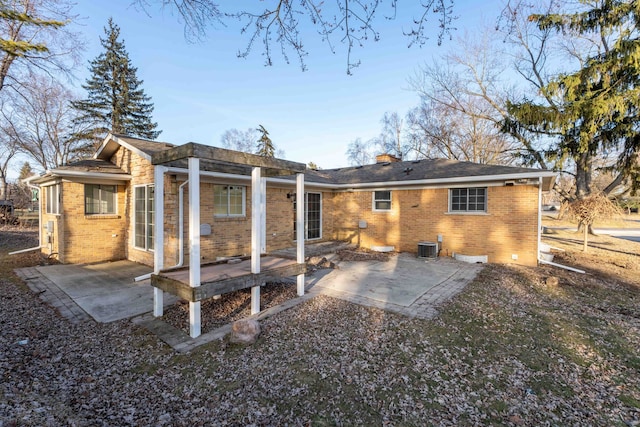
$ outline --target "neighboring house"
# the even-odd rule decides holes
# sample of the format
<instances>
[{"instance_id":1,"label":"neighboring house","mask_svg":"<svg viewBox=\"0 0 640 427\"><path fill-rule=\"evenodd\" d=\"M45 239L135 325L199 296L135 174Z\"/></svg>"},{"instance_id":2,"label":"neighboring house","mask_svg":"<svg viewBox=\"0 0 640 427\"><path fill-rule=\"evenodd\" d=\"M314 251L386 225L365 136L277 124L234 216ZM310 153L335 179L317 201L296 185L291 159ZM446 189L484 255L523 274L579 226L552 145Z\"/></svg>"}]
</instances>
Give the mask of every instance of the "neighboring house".
<instances>
[{"instance_id":1,"label":"neighboring house","mask_svg":"<svg viewBox=\"0 0 640 427\"><path fill-rule=\"evenodd\" d=\"M439 256L450 256L454 253L469 255L486 255L489 262L537 265L540 224L541 192L551 189L556 174L550 171L445 160L400 161L392 156L382 155L377 164L326 170L305 170L305 235L307 241L348 240L365 248L390 247L398 251L417 252L419 241L438 242ZM122 259L126 259L154 266L154 226L156 219L164 223L164 265L171 266L181 262L181 250L188 259L188 222L181 210L180 194L183 208L188 202L187 166L183 163L169 163L164 178L164 218L158 219L154 216L154 167L151 162L152 155L174 147L169 144L138 139L120 135L109 135L92 158L57 168L31 181L41 187L42 251L66 263L86 263ZM251 180L246 166L238 165L238 174L202 170L200 188L200 220L208 232L202 235L200 253L202 261L212 261L219 257L250 254L251 250ZM266 198L266 235L263 244L267 252L295 245L295 177L267 177Z\"/></svg>"}]
</instances>

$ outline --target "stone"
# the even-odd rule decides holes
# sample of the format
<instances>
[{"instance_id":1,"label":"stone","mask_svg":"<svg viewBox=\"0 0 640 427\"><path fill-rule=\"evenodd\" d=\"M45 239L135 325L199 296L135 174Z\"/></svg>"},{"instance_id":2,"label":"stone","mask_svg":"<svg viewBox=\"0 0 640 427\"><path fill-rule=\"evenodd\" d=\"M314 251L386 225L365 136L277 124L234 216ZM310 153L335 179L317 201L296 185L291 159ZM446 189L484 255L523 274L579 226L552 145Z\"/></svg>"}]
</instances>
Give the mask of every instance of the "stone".
<instances>
[{"instance_id":1,"label":"stone","mask_svg":"<svg viewBox=\"0 0 640 427\"><path fill-rule=\"evenodd\" d=\"M231 343L248 344L253 344L258 337L261 331L260 325L258 321L253 319L244 319L236 321L232 324L231 338L230 339Z\"/></svg>"},{"instance_id":2,"label":"stone","mask_svg":"<svg viewBox=\"0 0 640 427\"><path fill-rule=\"evenodd\" d=\"M547 277L545 282L547 286L551 286L553 287L558 286L559 282L558 278L554 276L551 276Z\"/></svg>"}]
</instances>

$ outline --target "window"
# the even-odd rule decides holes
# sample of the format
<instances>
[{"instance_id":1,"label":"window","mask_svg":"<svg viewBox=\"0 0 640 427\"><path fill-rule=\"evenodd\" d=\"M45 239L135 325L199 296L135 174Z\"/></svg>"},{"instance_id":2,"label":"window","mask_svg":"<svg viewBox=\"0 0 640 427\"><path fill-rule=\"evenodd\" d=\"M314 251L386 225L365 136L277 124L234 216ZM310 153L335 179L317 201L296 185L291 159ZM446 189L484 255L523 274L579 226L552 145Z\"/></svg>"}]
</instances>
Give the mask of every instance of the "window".
<instances>
[{"instance_id":1,"label":"window","mask_svg":"<svg viewBox=\"0 0 640 427\"><path fill-rule=\"evenodd\" d=\"M450 190L450 212L486 212L487 188L455 188Z\"/></svg>"},{"instance_id":2,"label":"window","mask_svg":"<svg viewBox=\"0 0 640 427\"><path fill-rule=\"evenodd\" d=\"M245 193L246 187L242 186L222 185L214 185L214 216L219 217L234 217L245 216Z\"/></svg>"},{"instance_id":3,"label":"window","mask_svg":"<svg viewBox=\"0 0 640 427\"><path fill-rule=\"evenodd\" d=\"M391 211L391 191L374 191L373 196L373 211Z\"/></svg>"},{"instance_id":4,"label":"window","mask_svg":"<svg viewBox=\"0 0 640 427\"><path fill-rule=\"evenodd\" d=\"M154 185L144 185L134 187L134 222L134 246L144 250L154 250L154 222L155 217L154 204Z\"/></svg>"},{"instance_id":5,"label":"window","mask_svg":"<svg viewBox=\"0 0 640 427\"><path fill-rule=\"evenodd\" d=\"M46 186L46 214L59 214L60 212L59 208L60 196L60 187L57 183L56 185Z\"/></svg>"},{"instance_id":6,"label":"window","mask_svg":"<svg viewBox=\"0 0 640 427\"><path fill-rule=\"evenodd\" d=\"M85 215L95 215L116 214L116 201L117 187L114 185L85 184Z\"/></svg>"}]
</instances>

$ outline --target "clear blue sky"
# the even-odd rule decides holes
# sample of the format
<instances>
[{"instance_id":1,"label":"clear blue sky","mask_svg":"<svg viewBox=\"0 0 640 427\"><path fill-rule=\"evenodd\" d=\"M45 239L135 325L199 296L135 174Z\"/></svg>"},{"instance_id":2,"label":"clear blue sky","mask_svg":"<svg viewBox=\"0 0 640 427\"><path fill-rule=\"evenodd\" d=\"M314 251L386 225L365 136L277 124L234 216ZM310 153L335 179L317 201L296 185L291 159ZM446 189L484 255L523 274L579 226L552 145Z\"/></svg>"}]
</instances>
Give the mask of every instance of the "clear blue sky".
<instances>
[{"instance_id":1,"label":"clear blue sky","mask_svg":"<svg viewBox=\"0 0 640 427\"><path fill-rule=\"evenodd\" d=\"M396 111L403 115L420 101L418 96L408 89L407 79L425 62L451 48L452 44L446 40L438 48L436 36L437 17L431 14L429 22L434 35L425 46L408 48L402 29L409 29L411 17L419 12L419 2L398 2L398 18L394 21L377 20L382 39L378 42L368 41L364 48L356 48L353 54L363 62L351 77L346 74L346 49L338 40L332 40L337 48L336 55L312 33L306 34L305 41L310 53L306 60L308 71L301 71L295 56L291 56L291 64L286 64L274 45L274 66L265 67L262 46L257 43L248 59L239 59L235 54L246 46L247 38L234 27L210 29L206 41L199 43L189 43L185 39L180 18L156 7L160 0L149 0L154 5L147 14L131 6L131 0L80 0L75 9L82 19L79 28L86 38L85 66L77 72L79 94L84 95L79 86L88 76L86 64L101 52L99 39L110 16L119 27L132 62L138 69L138 77L144 80L143 88L155 104L154 118L162 132L158 140L179 144L191 141L209 145L220 145L220 137L225 130L255 128L259 123L265 126L277 147L285 151L287 159L306 163L312 161L325 169L347 165L345 152L349 143L358 137L368 140L380 132L380 120L385 111ZM460 17L454 24L461 36L464 30L475 31L482 19L493 23L502 6L500 1L482 2L467 0L455 2L455 15Z\"/></svg>"}]
</instances>

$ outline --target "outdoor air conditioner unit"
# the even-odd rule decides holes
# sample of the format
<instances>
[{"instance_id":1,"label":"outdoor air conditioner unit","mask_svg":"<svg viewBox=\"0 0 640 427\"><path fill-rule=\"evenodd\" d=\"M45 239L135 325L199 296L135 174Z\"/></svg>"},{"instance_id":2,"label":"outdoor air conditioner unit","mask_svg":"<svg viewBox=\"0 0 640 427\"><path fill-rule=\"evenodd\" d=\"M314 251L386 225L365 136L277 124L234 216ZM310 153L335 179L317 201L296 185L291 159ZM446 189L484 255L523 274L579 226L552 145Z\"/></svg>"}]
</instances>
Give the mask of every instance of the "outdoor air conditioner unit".
<instances>
[{"instance_id":1,"label":"outdoor air conditioner unit","mask_svg":"<svg viewBox=\"0 0 640 427\"><path fill-rule=\"evenodd\" d=\"M418 242L418 258L437 258L438 252L438 244L434 242Z\"/></svg>"}]
</instances>

